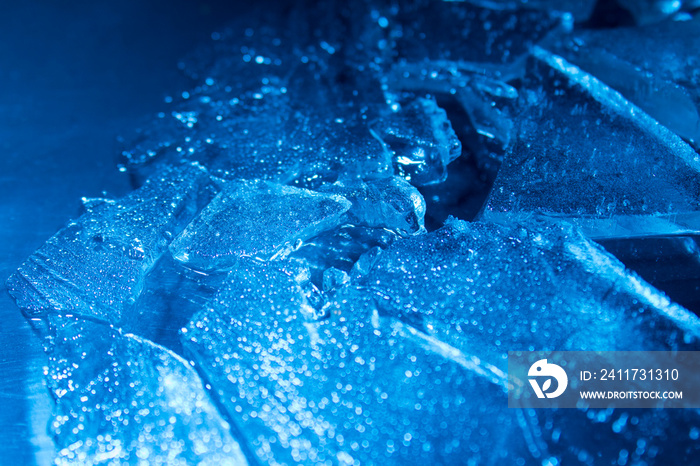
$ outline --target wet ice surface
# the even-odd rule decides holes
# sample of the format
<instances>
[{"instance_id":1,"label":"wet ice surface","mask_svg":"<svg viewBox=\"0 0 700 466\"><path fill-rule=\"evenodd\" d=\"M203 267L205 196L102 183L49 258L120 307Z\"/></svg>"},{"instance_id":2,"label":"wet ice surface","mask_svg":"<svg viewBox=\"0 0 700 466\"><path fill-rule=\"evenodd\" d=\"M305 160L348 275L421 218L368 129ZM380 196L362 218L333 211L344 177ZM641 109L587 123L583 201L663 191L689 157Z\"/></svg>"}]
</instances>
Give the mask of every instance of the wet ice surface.
<instances>
[{"instance_id":1,"label":"wet ice surface","mask_svg":"<svg viewBox=\"0 0 700 466\"><path fill-rule=\"evenodd\" d=\"M700 156L678 136L645 114L603 83L555 54L536 48L529 63L530 77L521 93L524 120L521 125L519 138L500 170L483 215L483 219L525 218L534 213L541 213L568 220L581 226L588 235L595 238L661 234L696 233L700 227Z\"/></svg>"},{"instance_id":2,"label":"wet ice surface","mask_svg":"<svg viewBox=\"0 0 700 466\"><path fill-rule=\"evenodd\" d=\"M196 211L196 201L201 181L206 175L200 167L194 165L167 168L133 193L120 200L91 201L86 204L87 212L59 232L25 262L8 282L10 293L24 311L33 315L56 313L67 315L80 315L112 322L118 321L124 309L138 297L143 287L143 282L150 269L167 248L173 234L190 220Z\"/></svg>"},{"instance_id":3,"label":"wet ice surface","mask_svg":"<svg viewBox=\"0 0 700 466\"><path fill-rule=\"evenodd\" d=\"M513 347L589 351L688 349L697 347L700 335L696 320L679 306L629 272L615 259L571 226L540 220L506 226L478 222L470 223L454 220L435 232L395 243L380 255L372 270L357 283L360 288L353 293L372 296L382 313L396 317L443 342L505 370L507 351Z\"/></svg>"},{"instance_id":4,"label":"wet ice surface","mask_svg":"<svg viewBox=\"0 0 700 466\"><path fill-rule=\"evenodd\" d=\"M247 464L237 442L231 435L229 427L210 400L198 375L187 361L164 348L130 334L123 334L102 324L65 318L51 319L56 330L49 353L48 377L50 390L56 401L54 416L49 428L60 448L55 463L64 464L109 463L113 461L136 462L140 461L174 464ZM78 406L91 406L90 410L77 409Z\"/></svg>"},{"instance_id":5,"label":"wet ice surface","mask_svg":"<svg viewBox=\"0 0 700 466\"><path fill-rule=\"evenodd\" d=\"M258 460L271 464L288 464L296 462L351 464L355 463L399 464L418 460L448 462L471 460L487 464L498 464L523 458L527 450L515 418L498 400L504 396L505 374L491 367L468 360L454 362L431 350L397 321L380 316L361 299L342 305L336 301L332 318L318 323L308 323L304 317L305 299L296 284L272 265L261 265L250 262L241 264L227 279L227 283L210 308L195 316L183 332L185 347L201 367L206 379L216 387L214 394L219 400ZM470 393L483 393L487 400L473 398Z\"/></svg>"},{"instance_id":6,"label":"wet ice surface","mask_svg":"<svg viewBox=\"0 0 700 466\"><path fill-rule=\"evenodd\" d=\"M96 463L317 464L615 464L689 463L697 454L698 411L570 410L542 411L507 409L506 355L511 350L698 350L699 319L594 243L597 239L632 265L655 253L641 246L659 240L688 265L677 279L655 279L663 265L640 266L640 273L662 287L696 277L700 160L693 148L693 132L655 107L660 100L615 87L608 61L599 62L595 43L588 46L571 34L626 34L623 30L587 32L576 24L597 20L590 1L577 3L572 15L558 10L574 2L439 2L398 6L366 1L349 8L332 5L289 5L240 18L180 65L198 84L168 100L172 107L126 140L122 167L140 187L121 199L84 199L85 214L67 225L26 261L7 283L13 297L44 338L49 361L46 378L57 405L49 429L57 446L57 463ZM657 89L684 89L683 97L698 92L688 67L675 74L634 78ZM633 12L639 23L660 21L654 5L644 3ZM494 186L477 220L447 217L475 211L491 182ZM699 301L690 294L670 293L690 303Z\"/></svg>"}]
</instances>

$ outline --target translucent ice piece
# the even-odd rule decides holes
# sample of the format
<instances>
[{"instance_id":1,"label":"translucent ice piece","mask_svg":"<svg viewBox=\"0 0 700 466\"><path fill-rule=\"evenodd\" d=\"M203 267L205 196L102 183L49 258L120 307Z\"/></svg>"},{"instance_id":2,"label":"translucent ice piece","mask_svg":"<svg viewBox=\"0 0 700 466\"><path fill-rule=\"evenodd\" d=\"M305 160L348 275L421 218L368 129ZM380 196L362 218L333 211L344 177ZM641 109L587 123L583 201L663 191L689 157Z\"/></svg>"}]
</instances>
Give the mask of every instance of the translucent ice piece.
<instances>
[{"instance_id":1,"label":"translucent ice piece","mask_svg":"<svg viewBox=\"0 0 700 466\"><path fill-rule=\"evenodd\" d=\"M340 195L324 194L262 181L254 182L230 182L226 187L185 229L171 244L170 249L175 259L189 266L203 270L226 269L240 257L253 257L263 259L285 256L302 241L337 225L346 211L351 207L351 203Z\"/></svg>"},{"instance_id":2,"label":"translucent ice piece","mask_svg":"<svg viewBox=\"0 0 700 466\"><path fill-rule=\"evenodd\" d=\"M395 233L383 228L372 228L346 224L324 232L306 241L297 249L289 255L289 260L299 264L308 269L311 281L319 288L323 288L323 275L326 269L335 268L349 273L357 260L365 253L375 247L382 249L387 247L399 236Z\"/></svg>"},{"instance_id":3,"label":"translucent ice piece","mask_svg":"<svg viewBox=\"0 0 700 466\"><path fill-rule=\"evenodd\" d=\"M264 179L282 183L295 183L305 186L313 186L321 181L334 181L341 176L358 176L365 173L392 175L391 161L383 150L381 144L372 137L365 121L367 105L350 106L338 101L328 86L321 82L312 69L294 71L294 79L274 80L269 78L254 92L249 95L234 97L224 90L207 88L200 91L201 95L179 104L172 114L164 114L123 152L126 167L133 172L147 174L152 167L165 163L177 163L182 160L197 161L218 176L229 179Z\"/></svg>"},{"instance_id":4,"label":"translucent ice piece","mask_svg":"<svg viewBox=\"0 0 700 466\"><path fill-rule=\"evenodd\" d=\"M40 315L50 312L64 315L71 314L117 322L123 310L135 301L142 289L145 276L165 250L172 236L178 233L196 213L198 192L209 178L200 165L187 165L165 169L139 189L119 200L92 206L88 212L57 233L26 261L8 281L8 288L20 308L30 315Z\"/></svg>"},{"instance_id":5,"label":"translucent ice piece","mask_svg":"<svg viewBox=\"0 0 700 466\"><path fill-rule=\"evenodd\" d=\"M453 129L445 111L438 106L434 99L419 98L402 109L396 114L377 121L372 125L372 134L383 142L386 149L391 153L400 174L416 186L420 186L438 183L446 179L446 166L461 154L461 144Z\"/></svg>"},{"instance_id":6,"label":"translucent ice piece","mask_svg":"<svg viewBox=\"0 0 700 466\"><path fill-rule=\"evenodd\" d=\"M526 90L521 91L522 105L528 108L521 117L523 121L518 139L499 172L483 214L483 219L503 222L526 218L535 212L566 219L580 226L588 236L595 238L687 233L700 231L700 156L678 137L597 79L559 57L540 49L536 49Z\"/></svg>"},{"instance_id":7,"label":"translucent ice piece","mask_svg":"<svg viewBox=\"0 0 700 466\"><path fill-rule=\"evenodd\" d=\"M225 273L205 273L198 270L193 270L174 260L170 254L164 254L145 279L143 290L134 304L123 314L118 326L122 332L132 333L149 340L181 355L182 351L179 334L181 328L216 295L226 275Z\"/></svg>"},{"instance_id":8,"label":"translucent ice piece","mask_svg":"<svg viewBox=\"0 0 700 466\"><path fill-rule=\"evenodd\" d=\"M372 270L357 283L364 285L359 294L374 293L381 312L402 318L424 332L498 367L505 368L507 350L684 350L700 348L700 320L631 273L618 261L570 225L541 220L531 220L528 224L506 226L450 220L444 228L426 235L397 240L389 249L381 253Z\"/></svg>"},{"instance_id":9,"label":"translucent ice piece","mask_svg":"<svg viewBox=\"0 0 700 466\"><path fill-rule=\"evenodd\" d=\"M325 289L323 276L327 269L334 268L349 274L359 259L367 252L374 248L383 249L389 246L399 235L384 228L372 228L345 224L324 232L306 241L297 249L289 255L289 261L300 266L308 271L310 281L319 289Z\"/></svg>"},{"instance_id":10,"label":"translucent ice piece","mask_svg":"<svg viewBox=\"0 0 700 466\"><path fill-rule=\"evenodd\" d=\"M480 89L477 83L470 83L471 85L460 88L457 92L457 98L469 116L471 122L478 134L493 141L502 152L510 146L514 131L514 122L505 109L499 108L494 101L493 95ZM506 97L512 99L517 97L517 92L512 88L513 92L507 92Z\"/></svg>"},{"instance_id":11,"label":"translucent ice piece","mask_svg":"<svg viewBox=\"0 0 700 466\"><path fill-rule=\"evenodd\" d=\"M700 44L700 19L696 18L686 21L666 22L639 28L621 28L609 30L580 31L573 43L560 49L564 57L615 89L650 115L685 139L700 141L700 117L698 110L700 103L700 78L696 72L700 63L696 52Z\"/></svg>"},{"instance_id":12,"label":"translucent ice piece","mask_svg":"<svg viewBox=\"0 0 700 466\"><path fill-rule=\"evenodd\" d=\"M475 360L465 358L455 362L434 351L439 346L415 334L398 322L372 313L366 300L338 305L339 317L313 324L306 323L298 307L302 298L293 281L268 265L251 262L231 272L228 285L220 294L212 308L197 315L183 333L183 344L204 375L224 409L259 461L264 464L321 463L347 464L360 463L405 464L409 462L448 463L473 461L482 464L516 463L531 458L515 411L506 409L503 373Z\"/></svg>"},{"instance_id":13,"label":"translucent ice piece","mask_svg":"<svg viewBox=\"0 0 700 466\"><path fill-rule=\"evenodd\" d=\"M424 232L425 203L419 191L401 177L390 177L364 181L341 181L322 187L321 192L335 193L341 195L350 201L352 205L347 215L347 223L375 228L386 228L402 235L410 235Z\"/></svg>"},{"instance_id":14,"label":"translucent ice piece","mask_svg":"<svg viewBox=\"0 0 700 466\"><path fill-rule=\"evenodd\" d=\"M121 463L231 465L248 464L239 445L229 432L230 426L220 415L210 400L198 375L188 362L166 349L134 335L123 334L105 325L65 318L55 318L56 330L51 351L47 380L57 404L49 427L57 446L56 464L114 464Z\"/></svg>"}]
</instances>

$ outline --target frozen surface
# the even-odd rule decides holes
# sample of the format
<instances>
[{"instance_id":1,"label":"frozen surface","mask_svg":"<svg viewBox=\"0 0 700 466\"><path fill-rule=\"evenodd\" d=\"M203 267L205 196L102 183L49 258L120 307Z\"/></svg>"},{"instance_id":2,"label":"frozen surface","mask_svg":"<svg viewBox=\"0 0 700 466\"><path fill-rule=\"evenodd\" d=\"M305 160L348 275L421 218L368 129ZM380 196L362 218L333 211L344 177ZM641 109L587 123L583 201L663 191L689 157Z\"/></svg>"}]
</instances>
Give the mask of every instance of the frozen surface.
<instances>
[{"instance_id":1,"label":"frozen surface","mask_svg":"<svg viewBox=\"0 0 700 466\"><path fill-rule=\"evenodd\" d=\"M383 228L405 236L424 232L425 201L419 191L402 178L397 176L388 178L375 179L357 182L338 182L320 188L325 192L340 194L352 202L352 206L348 212L347 222L351 224L376 228Z\"/></svg>"},{"instance_id":2,"label":"frozen surface","mask_svg":"<svg viewBox=\"0 0 700 466\"><path fill-rule=\"evenodd\" d=\"M697 17L682 21L667 22L638 28L624 28L600 31L581 31L571 43L561 47L561 52L568 59L618 91L646 112L680 136L697 144L700 139L700 117L697 109L700 104L700 78L696 51L700 45L700 23Z\"/></svg>"},{"instance_id":3,"label":"frozen surface","mask_svg":"<svg viewBox=\"0 0 700 466\"><path fill-rule=\"evenodd\" d=\"M482 216L486 220L502 221L528 217L534 213L541 213L558 218L565 218L578 225L593 238L670 234L697 232L700 226L700 156L677 136L654 120L597 79L561 58L542 49L537 49L530 63L530 78L521 94L524 108L518 141L501 168Z\"/></svg>"}]
</instances>

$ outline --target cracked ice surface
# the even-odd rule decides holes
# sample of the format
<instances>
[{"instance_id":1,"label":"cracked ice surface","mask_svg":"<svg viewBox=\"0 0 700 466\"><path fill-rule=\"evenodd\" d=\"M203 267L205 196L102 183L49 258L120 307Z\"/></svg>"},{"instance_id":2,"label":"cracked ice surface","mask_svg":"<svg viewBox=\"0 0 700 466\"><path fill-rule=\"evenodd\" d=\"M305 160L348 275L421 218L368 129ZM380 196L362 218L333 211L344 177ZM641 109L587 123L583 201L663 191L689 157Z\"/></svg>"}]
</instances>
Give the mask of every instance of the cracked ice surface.
<instances>
[{"instance_id":1,"label":"cracked ice surface","mask_svg":"<svg viewBox=\"0 0 700 466\"><path fill-rule=\"evenodd\" d=\"M7 282L11 294L45 339L48 385L56 403L49 429L58 448L56 463L250 464L626 464L689 464L697 457L700 420L697 410L520 410L507 408L506 354L510 350L699 350L699 319L627 268L592 239L653 268L656 243L684 257L684 272L659 282L671 288L696 275L700 164L696 151L697 77L692 70L693 18L672 34L663 18L685 19L690 3L659 10L661 2L620 3L646 28L674 44L673 60L663 61L663 44L653 49L652 64L624 47L603 46L609 37L637 37L644 28L585 29L598 20L594 2L473 1L467 2L357 2L350 5L299 3L280 11L253 9L180 64L198 84L172 100L170 112L159 114L129 139L121 160L139 187L122 199L84 199L85 213L48 240ZM661 94L681 103L679 117L662 105ZM483 209L461 208L485 198L494 183Z\"/></svg>"}]
</instances>

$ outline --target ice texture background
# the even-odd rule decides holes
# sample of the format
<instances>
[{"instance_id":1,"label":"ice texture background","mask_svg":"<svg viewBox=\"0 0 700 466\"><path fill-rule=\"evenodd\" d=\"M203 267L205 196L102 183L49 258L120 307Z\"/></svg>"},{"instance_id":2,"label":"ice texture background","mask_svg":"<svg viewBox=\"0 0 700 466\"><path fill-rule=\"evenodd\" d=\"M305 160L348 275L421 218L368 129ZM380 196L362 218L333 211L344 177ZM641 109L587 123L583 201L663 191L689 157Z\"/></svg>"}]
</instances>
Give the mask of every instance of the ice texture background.
<instances>
[{"instance_id":1,"label":"ice texture background","mask_svg":"<svg viewBox=\"0 0 700 466\"><path fill-rule=\"evenodd\" d=\"M81 207L56 220L58 231L42 245L11 236L28 251L8 261L8 290L34 331L26 376L9 376L2 392L12 392L15 381L32 381L25 394L9 394L2 421L11 427L6 459L64 464L290 464L295 462L322 464L690 464L698 457L699 411L507 409L507 350L697 350L700 345L699 295L700 161L698 154L698 77L695 70L696 2L561 2L545 1L391 2L360 0L351 3L275 2L238 8L229 22L216 4L198 4L199 23L174 35L207 33L209 37L176 64L185 77L178 88L145 72L162 101L147 106L156 114L136 119L144 107L123 104L123 122L95 102L86 107L120 129L117 159L101 182L78 155L61 165L79 183L90 176L79 196L33 188L27 197L64 204L82 197ZM16 174L5 181L12 196L29 189L16 180L26 167L22 154L6 161ZM25 341L15 335L3 340L12 371ZM648 55L615 44L652 38ZM98 74L98 96L122 74ZM88 122L73 138L85 145ZM129 28L119 24L114 30L130 41ZM56 139L37 137L39 151ZM27 178L54 173L42 166ZM68 69L65 83L81 82ZM37 222L27 211L16 218ZM30 114L26 102L14 110ZM104 19L109 9L90 12ZM21 436L26 424L36 432Z\"/></svg>"}]
</instances>

